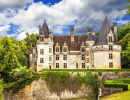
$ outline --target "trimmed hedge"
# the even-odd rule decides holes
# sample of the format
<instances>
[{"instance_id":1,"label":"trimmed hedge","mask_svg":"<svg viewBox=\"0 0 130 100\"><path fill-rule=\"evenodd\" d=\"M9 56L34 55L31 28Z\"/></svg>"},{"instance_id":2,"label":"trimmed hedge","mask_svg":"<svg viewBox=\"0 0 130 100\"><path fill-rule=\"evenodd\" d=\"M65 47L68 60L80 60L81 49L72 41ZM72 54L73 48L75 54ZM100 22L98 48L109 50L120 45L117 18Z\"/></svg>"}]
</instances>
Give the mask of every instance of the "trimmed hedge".
<instances>
[{"instance_id":1,"label":"trimmed hedge","mask_svg":"<svg viewBox=\"0 0 130 100\"><path fill-rule=\"evenodd\" d=\"M45 71L90 71L103 72L130 72L130 69L44 69L40 72Z\"/></svg>"},{"instance_id":2,"label":"trimmed hedge","mask_svg":"<svg viewBox=\"0 0 130 100\"><path fill-rule=\"evenodd\" d=\"M105 82L104 87L111 88L111 87L116 88L123 88L123 91L127 91L128 89L128 84L124 83L106 83Z\"/></svg>"},{"instance_id":3,"label":"trimmed hedge","mask_svg":"<svg viewBox=\"0 0 130 100\"><path fill-rule=\"evenodd\" d=\"M122 81L122 82L130 84L130 79L114 79L114 81Z\"/></svg>"}]
</instances>

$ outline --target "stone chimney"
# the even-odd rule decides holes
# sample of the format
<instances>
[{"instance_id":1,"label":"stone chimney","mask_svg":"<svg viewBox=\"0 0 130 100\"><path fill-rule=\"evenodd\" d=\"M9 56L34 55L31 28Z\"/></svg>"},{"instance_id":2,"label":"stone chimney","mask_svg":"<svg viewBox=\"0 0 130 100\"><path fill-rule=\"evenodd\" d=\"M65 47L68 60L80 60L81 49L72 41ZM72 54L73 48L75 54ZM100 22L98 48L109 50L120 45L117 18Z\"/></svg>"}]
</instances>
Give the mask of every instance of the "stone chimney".
<instances>
[{"instance_id":1,"label":"stone chimney","mask_svg":"<svg viewBox=\"0 0 130 100\"><path fill-rule=\"evenodd\" d=\"M39 36L41 33L41 25L39 25Z\"/></svg>"},{"instance_id":2,"label":"stone chimney","mask_svg":"<svg viewBox=\"0 0 130 100\"><path fill-rule=\"evenodd\" d=\"M70 25L70 31L71 41L74 41L74 25L72 28Z\"/></svg>"},{"instance_id":3,"label":"stone chimney","mask_svg":"<svg viewBox=\"0 0 130 100\"><path fill-rule=\"evenodd\" d=\"M117 22L113 22L113 31L118 41L118 37L117 28Z\"/></svg>"}]
</instances>

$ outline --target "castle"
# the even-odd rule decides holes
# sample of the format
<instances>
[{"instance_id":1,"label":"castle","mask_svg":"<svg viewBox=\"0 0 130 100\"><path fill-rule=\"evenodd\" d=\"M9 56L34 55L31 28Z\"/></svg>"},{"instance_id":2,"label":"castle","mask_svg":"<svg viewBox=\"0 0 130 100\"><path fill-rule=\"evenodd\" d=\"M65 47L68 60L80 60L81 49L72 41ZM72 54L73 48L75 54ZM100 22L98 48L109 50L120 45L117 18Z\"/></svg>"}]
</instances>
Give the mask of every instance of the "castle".
<instances>
[{"instance_id":1,"label":"castle","mask_svg":"<svg viewBox=\"0 0 130 100\"><path fill-rule=\"evenodd\" d=\"M66 35L60 36L62 35L57 36L53 35L52 31L50 30L49 29L47 24L45 20L44 23L42 27L39 25L39 34L37 37L37 42L35 47L32 47L31 45L29 57L30 67L33 66L35 67L35 71L39 71L38 72L43 69L121 69L121 46L118 41L117 28L117 23L115 22L113 23L113 27L112 29L107 18L106 16L103 24L99 33L99 35L95 35L95 31L93 30L91 33L90 28L87 28L87 31L85 35L74 35L74 27L70 27L70 35Z\"/></svg>"}]
</instances>

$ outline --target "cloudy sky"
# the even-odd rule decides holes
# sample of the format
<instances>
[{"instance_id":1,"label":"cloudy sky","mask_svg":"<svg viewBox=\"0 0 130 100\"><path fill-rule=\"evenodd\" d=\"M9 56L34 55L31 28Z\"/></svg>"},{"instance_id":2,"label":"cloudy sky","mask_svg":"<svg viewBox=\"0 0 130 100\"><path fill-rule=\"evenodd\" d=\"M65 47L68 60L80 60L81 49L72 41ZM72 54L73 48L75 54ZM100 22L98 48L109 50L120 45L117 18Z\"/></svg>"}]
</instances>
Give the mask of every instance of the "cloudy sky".
<instances>
[{"instance_id":1,"label":"cloudy sky","mask_svg":"<svg viewBox=\"0 0 130 100\"><path fill-rule=\"evenodd\" d=\"M17 39L17 40L21 40L25 37L25 33L29 31L29 34L34 33L38 33L38 29L39 25L43 25L44 20L46 20L49 27L52 31L54 35L67 35L69 34L70 26L75 26L75 35L80 35L86 33L88 27L95 30L100 29L104 19L106 15L107 16L111 26L113 22L117 21L119 27L122 25L127 25L130 21L130 15L127 15L126 12L128 4L127 5L127 0L0 0L0 38L2 38L6 36L11 37L11 36Z\"/></svg>"}]
</instances>

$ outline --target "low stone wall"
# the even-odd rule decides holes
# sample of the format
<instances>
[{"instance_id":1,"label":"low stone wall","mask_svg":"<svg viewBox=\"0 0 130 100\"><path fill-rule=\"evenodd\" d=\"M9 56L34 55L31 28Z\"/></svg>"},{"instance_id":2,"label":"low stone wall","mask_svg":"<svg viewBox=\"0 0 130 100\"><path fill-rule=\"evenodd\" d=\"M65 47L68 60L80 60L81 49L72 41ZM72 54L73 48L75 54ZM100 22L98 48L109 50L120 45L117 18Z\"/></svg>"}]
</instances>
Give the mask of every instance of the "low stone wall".
<instances>
[{"instance_id":1,"label":"low stone wall","mask_svg":"<svg viewBox=\"0 0 130 100\"><path fill-rule=\"evenodd\" d=\"M63 100L73 98L79 98L90 97L93 95L90 95L91 89L90 87L85 87L85 85L84 85L77 89L76 93L74 93L68 89L66 89L59 94L61 95L56 95L58 94L54 92L50 92L49 88L47 86L46 82L44 80L40 79L38 80L33 81L30 85L28 85L24 88L20 90L20 91L16 93L12 93L11 91L9 92L4 92L2 96L4 99L5 100L58 100L60 98ZM105 81L108 80L119 79L126 78L130 78L130 72L102 72L102 76L99 76L99 78L101 81L102 86L100 87L102 87ZM107 95L113 93L122 91L121 89L113 88L112 89L110 88L106 89L108 88L102 88L101 92L99 96L99 97ZM87 72L70 72L71 75L72 73L72 77L76 75L78 73L83 76L84 74L85 76ZM98 72L92 72L93 74L97 73L98 75ZM73 85L72 88L74 88L75 89ZM75 84L77 84L76 82Z\"/></svg>"},{"instance_id":2,"label":"low stone wall","mask_svg":"<svg viewBox=\"0 0 130 100\"><path fill-rule=\"evenodd\" d=\"M80 87L76 93L73 93L73 92L66 89L59 94L61 95L56 95L58 94L54 92L50 92L49 90L49 86L48 88L47 85L45 81L41 79L40 79L38 80L33 81L30 85L24 86L26 87L20 90L20 91L16 93L12 93L11 91L7 92L4 92L2 96L4 99L5 100L60 100L60 97L63 100L69 99L72 98L81 98L90 97L91 88L89 87L85 87L85 85L82 85L81 88Z\"/></svg>"},{"instance_id":3,"label":"low stone wall","mask_svg":"<svg viewBox=\"0 0 130 100\"><path fill-rule=\"evenodd\" d=\"M102 97L113 93L122 92L123 90L123 88L99 88L99 91L98 100Z\"/></svg>"}]
</instances>

